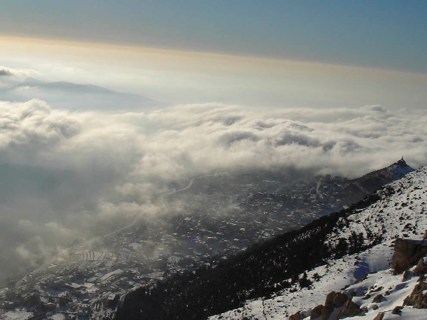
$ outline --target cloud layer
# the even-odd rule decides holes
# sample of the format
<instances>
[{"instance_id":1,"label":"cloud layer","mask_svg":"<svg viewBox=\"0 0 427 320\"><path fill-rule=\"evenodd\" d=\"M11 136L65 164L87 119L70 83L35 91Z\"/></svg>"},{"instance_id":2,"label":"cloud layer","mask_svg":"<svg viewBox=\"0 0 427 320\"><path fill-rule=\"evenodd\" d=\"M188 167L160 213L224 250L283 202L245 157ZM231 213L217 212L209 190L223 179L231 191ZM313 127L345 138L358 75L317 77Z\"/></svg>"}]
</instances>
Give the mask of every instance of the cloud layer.
<instances>
[{"instance_id":1,"label":"cloud layer","mask_svg":"<svg viewBox=\"0 0 427 320\"><path fill-rule=\"evenodd\" d=\"M426 160L424 135L425 131L423 123L427 119L421 114L412 115L392 113L382 106L367 106L356 110L346 109L325 110L313 109L250 109L241 107L208 104L180 106L143 115L143 121L149 121L150 125L159 129L148 136L144 148L146 156L141 163L141 172L152 172L160 176L168 171L166 164L170 163L173 172L201 171L211 169L240 169L258 167L287 166L356 175L361 174L366 170L380 167L404 155L416 166Z\"/></svg>"},{"instance_id":2,"label":"cloud layer","mask_svg":"<svg viewBox=\"0 0 427 320\"><path fill-rule=\"evenodd\" d=\"M35 71L27 69L13 69L0 66L0 100L13 101L25 101L36 98L41 99L60 108L76 111L88 110L108 111L106 112L117 111L119 106L121 111L128 110L140 110L160 105L160 103L145 97L138 95L119 92L95 85L77 83L62 81L51 82L38 79L39 74Z\"/></svg>"},{"instance_id":3,"label":"cloud layer","mask_svg":"<svg viewBox=\"0 0 427 320\"><path fill-rule=\"evenodd\" d=\"M0 190L0 245L2 253L0 264L6 275L14 271L38 265L45 259L78 238L90 238L138 216L144 216L151 219L167 214L167 208L155 200L163 193L167 192L171 182L187 181L195 176L218 171L227 171L278 168L299 168L316 174L326 173L356 176L392 163L403 155L412 166L417 167L426 163L427 155L426 127L427 117L424 113L390 111L382 106L367 106L356 109L264 109L216 104L181 105L148 112L108 114L96 112L72 112L57 110L40 100L31 100L24 103L0 102L0 169L4 178Z\"/></svg>"}]
</instances>

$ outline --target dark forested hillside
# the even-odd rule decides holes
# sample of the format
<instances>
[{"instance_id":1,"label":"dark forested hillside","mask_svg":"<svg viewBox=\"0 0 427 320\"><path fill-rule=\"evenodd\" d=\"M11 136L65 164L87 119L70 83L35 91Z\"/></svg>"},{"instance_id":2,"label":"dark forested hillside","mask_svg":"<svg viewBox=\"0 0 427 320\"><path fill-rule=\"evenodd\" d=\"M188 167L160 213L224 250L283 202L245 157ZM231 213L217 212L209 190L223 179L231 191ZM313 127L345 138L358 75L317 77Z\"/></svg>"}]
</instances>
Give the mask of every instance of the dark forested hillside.
<instances>
[{"instance_id":1,"label":"dark forested hillside","mask_svg":"<svg viewBox=\"0 0 427 320\"><path fill-rule=\"evenodd\" d=\"M242 253L226 259L216 259L194 271L172 275L165 280L138 289L126 295L116 314L116 320L135 319L204 319L210 315L217 314L238 307L246 300L271 294L291 285L297 281L301 287L310 285L311 280L305 276L305 271L323 264L328 259L341 257L348 253L356 253L376 244L381 240L381 234L374 235L368 230L364 233L352 232L349 236L340 238L336 241L327 241L330 235L348 224L346 217L365 208L379 199L378 194L372 194L348 209L316 220L299 230L291 231L267 241L253 246ZM348 194L349 202L354 201L413 170L402 158L390 166L350 181L344 193ZM383 193L387 194L388 189L384 188Z\"/></svg>"},{"instance_id":2,"label":"dark forested hillside","mask_svg":"<svg viewBox=\"0 0 427 320\"><path fill-rule=\"evenodd\" d=\"M298 231L292 231L276 237L261 244L255 245L244 252L219 263L214 262L208 267L202 267L194 271L172 276L151 286L143 287L127 295L116 313L116 320L133 319L204 319L208 316L238 307L245 300L270 294L288 286L294 281L299 281L301 286L309 285L310 279L298 276L307 270L324 263L325 259L342 256L350 252L355 252L365 249L361 244L364 236L355 234L349 239L341 239L336 245L326 241L333 229L343 227L337 224L345 224L346 216L376 201L378 196L374 194L348 209L316 220ZM377 239L370 239L369 244L375 243Z\"/></svg>"}]
</instances>

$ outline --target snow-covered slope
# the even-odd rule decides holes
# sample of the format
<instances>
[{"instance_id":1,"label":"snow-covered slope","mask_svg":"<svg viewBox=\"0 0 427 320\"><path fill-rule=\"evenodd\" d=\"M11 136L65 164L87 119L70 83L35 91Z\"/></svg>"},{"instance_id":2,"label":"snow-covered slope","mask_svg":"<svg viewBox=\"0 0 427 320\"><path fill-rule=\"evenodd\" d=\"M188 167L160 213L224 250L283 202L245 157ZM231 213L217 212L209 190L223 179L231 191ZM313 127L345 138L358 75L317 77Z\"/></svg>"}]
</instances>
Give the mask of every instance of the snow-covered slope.
<instances>
[{"instance_id":1,"label":"snow-covered slope","mask_svg":"<svg viewBox=\"0 0 427 320\"><path fill-rule=\"evenodd\" d=\"M304 312L324 303L329 292L342 290L350 296L354 296L351 300L365 310L363 314L352 319L373 319L381 316L385 319L394 319L401 318L398 313L404 315L404 319L427 319L427 309L415 309L406 305L402 309L393 311L398 306L403 306L403 301L413 290L419 279L413 276L403 280L401 275L394 275L390 267L390 262L393 252L393 243L396 238L421 239L427 227L427 168L422 168L397 181L393 182L377 192L378 200L363 210L359 210L349 216L341 218L327 240L329 246L337 245L343 239L364 240L361 244L371 247L363 252L355 254L349 254L339 259L330 259L326 264L307 271L306 278L313 282L309 288L300 288L298 284L284 290L271 297L247 301L243 307L210 317L211 320L222 319L285 319L301 310L300 318L309 318L311 312ZM384 314L378 316L380 312ZM374 299L380 294L379 298Z\"/></svg>"},{"instance_id":2,"label":"snow-covered slope","mask_svg":"<svg viewBox=\"0 0 427 320\"><path fill-rule=\"evenodd\" d=\"M205 216L221 218L216 223L206 220L198 220L197 215L175 216L176 222L172 237L169 229L151 229L136 221L96 239L70 249L70 260L54 261L36 270L11 287L0 291L0 319L57 318L61 316L91 319L112 319L118 305L123 313L119 319L142 319L138 309L141 303L145 311L147 304L141 300L155 296L151 302L153 314L146 315L144 319L203 319L210 315L240 306L242 301L283 290L279 295L246 303L245 308L227 313L229 319L240 318L241 314L258 319L261 313L272 319L279 319L305 308L311 308L323 302L328 292L344 287L371 270L381 270L388 266L388 262L377 257L391 255L390 240L402 233L415 234L409 228L423 224L404 212L412 212L410 206L418 206L418 200L411 204L407 196L425 197L421 192L424 187L415 180L415 190L407 178L385 189L360 207L373 203L367 210L355 212L353 208L316 220L304 228L280 235L266 242L262 242L235 256L208 258L221 244L229 250L237 251L257 238L258 230L269 228L270 217L264 216L258 222L257 213L276 207L270 213L282 219L284 227L292 229L292 219L279 208L311 199L313 209L309 206L291 213L301 221L307 216L315 219L314 210L320 210L319 199L325 203L337 196L336 191L352 184L368 189L377 187L374 182L394 178L397 169L413 170L405 165L397 163L349 182L342 179L322 178L315 183L287 185L278 193L248 192L281 184L282 179L259 180L257 185L248 183L245 177L227 177L219 176L212 180L198 178L163 196L163 200L185 194L194 195L208 185L217 206L202 203L209 210ZM312 291L293 286L294 276L308 268L322 265L326 259L341 258L343 254L374 246L370 251L336 260L312 270L307 270L307 277L311 282L315 278ZM225 204L222 192L242 200L242 214L224 217L209 214ZM145 263L145 253L154 243L160 243L171 250L162 250L161 256L154 256L156 264ZM387 213L392 208L403 216L397 225L377 222L376 219L388 220ZM288 188L296 198L289 195L281 206L277 205ZM241 181L225 191L216 186L227 185L229 181ZM164 311L169 305L168 314L154 316L157 310ZM204 262L200 268L195 264L200 261ZM352 216L344 218L351 210ZM204 247L213 249L205 252Z\"/></svg>"}]
</instances>

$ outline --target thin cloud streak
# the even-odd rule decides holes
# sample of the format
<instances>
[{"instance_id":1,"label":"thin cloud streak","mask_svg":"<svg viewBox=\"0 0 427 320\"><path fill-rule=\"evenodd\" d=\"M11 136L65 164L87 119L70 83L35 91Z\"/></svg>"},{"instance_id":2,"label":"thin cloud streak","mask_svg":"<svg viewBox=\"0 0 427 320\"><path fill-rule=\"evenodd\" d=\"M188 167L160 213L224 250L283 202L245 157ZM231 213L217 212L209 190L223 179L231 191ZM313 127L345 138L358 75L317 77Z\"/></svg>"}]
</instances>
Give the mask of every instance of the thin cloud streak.
<instances>
[{"instance_id":1,"label":"thin cloud streak","mask_svg":"<svg viewBox=\"0 0 427 320\"><path fill-rule=\"evenodd\" d=\"M382 104L394 109L399 109L403 106L422 109L426 98L427 75L368 68L361 68L304 61L266 59L251 57L168 50L153 48L111 45L98 43L93 44L55 40L0 37L1 52L0 58L14 65L25 65L40 72L38 79L49 82L62 79L78 84L89 83L121 92L126 92L147 97L173 105L213 101L229 104L236 104L257 106L312 107L321 107L325 108L346 106L353 107L369 104ZM62 104L74 105L72 101L62 101ZM23 51L23 44L28 50Z\"/></svg>"}]
</instances>

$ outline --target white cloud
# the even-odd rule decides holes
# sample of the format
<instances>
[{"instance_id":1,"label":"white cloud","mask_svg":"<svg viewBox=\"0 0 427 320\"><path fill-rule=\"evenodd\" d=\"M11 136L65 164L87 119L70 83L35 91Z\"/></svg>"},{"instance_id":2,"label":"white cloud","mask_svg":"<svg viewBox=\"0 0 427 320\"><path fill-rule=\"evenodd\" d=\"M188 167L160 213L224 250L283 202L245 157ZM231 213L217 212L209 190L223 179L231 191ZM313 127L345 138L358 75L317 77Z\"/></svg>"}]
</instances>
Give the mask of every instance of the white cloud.
<instances>
[{"instance_id":1,"label":"white cloud","mask_svg":"<svg viewBox=\"0 0 427 320\"><path fill-rule=\"evenodd\" d=\"M1 76L14 77L29 77L37 75L39 75L40 74L36 71L31 69L20 69L10 68L2 66L0 66L0 78Z\"/></svg>"},{"instance_id":2,"label":"white cloud","mask_svg":"<svg viewBox=\"0 0 427 320\"><path fill-rule=\"evenodd\" d=\"M167 183L218 170L230 171L255 168L290 167L303 169L317 173L347 174L353 176L388 165L403 156L415 167L426 163L427 155L426 127L427 117L424 113L391 111L381 106L368 106L357 109L260 109L218 104L182 105L148 112L114 114L57 111L41 100L32 100L24 103L0 102L0 169L10 173L12 168L19 166L9 178L18 191L14 193L0 188L0 244L4 259L0 261L5 270L12 270L11 262L25 266L34 265L61 249L58 244L66 246L75 238L89 238L95 234L131 220L136 216L157 217L167 213L168 209L159 199L168 190Z\"/></svg>"},{"instance_id":3,"label":"white cloud","mask_svg":"<svg viewBox=\"0 0 427 320\"><path fill-rule=\"evenodd\" d=\"M378 112L378 107L365 107L358 110L339 110L339 115L345 115L343 120L334 122L334 113L329 110L290 110L272 109L266 110L246 109L242 107L217 105L206 105L181 106L148 114L144 117L153 122L161 123L164 129L156 132L149 137L144 148L148 161L141 160L141 170L161 174L169 162L174 171L205 170L220 168L290 166L360 174L365 170L384 165L403 155L418 165L424 161L425 155L422 142L425 131L423 123L426 117L419 114L392 114L385 111ZM313 118L305 122L294 120L309 117ZM411 133L406 129L410 127Z\"/></svg>"}]
</instances>

